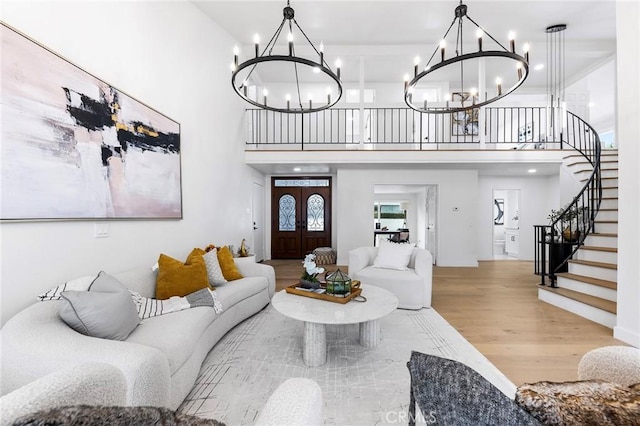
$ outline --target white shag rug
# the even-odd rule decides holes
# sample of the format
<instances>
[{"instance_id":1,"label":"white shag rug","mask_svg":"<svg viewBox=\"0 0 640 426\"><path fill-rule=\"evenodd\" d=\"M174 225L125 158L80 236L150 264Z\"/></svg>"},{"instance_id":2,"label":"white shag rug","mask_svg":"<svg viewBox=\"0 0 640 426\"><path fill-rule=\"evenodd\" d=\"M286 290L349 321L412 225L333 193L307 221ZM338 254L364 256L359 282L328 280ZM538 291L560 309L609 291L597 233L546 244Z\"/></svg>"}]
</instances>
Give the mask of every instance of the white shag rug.
<instances>
[{"instance_id":1,"label":"white shag rug","mask_svg":"<svg viewBox=\"0 0 640 426\"><path fill-rule=\"evenodd\" d=\"M301 377L314 379L322 388L324 404L324 420L326 425L362 425L405 424L409 400L409 374L406 365L412 350L457 360L471 366L512 399L515 394L516 386L511 382L433 309L414 311L398 309L380 320L382 339L377 348L367 349L358 344L358 325L327 326L328 351L326 364L319 367L306 367L302 360L302 343L303 323L283 316L269 305L262 311L235 327L214 347L205 360L196 384L179 409L184 413L222 421L229 425L250 425L254 423L258 413L276 387L288 378Z\"/></svg>"}]
</instances>

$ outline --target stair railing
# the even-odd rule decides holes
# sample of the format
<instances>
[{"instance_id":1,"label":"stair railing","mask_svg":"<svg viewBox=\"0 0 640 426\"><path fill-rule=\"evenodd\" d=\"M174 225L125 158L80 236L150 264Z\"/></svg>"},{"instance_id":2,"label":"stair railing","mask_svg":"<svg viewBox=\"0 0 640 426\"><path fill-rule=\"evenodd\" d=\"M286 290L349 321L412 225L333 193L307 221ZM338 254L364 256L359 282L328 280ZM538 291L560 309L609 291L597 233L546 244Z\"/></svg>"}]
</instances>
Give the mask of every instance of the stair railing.
<instances>
[{"instance_id":1,"label":"stair railing","mask_svg":"<svg viewBox=\"0 0 640 426\"><path fill-rule=\"evenodd\" d=\"M536 274L541 275L541 284L545 285L545 276L549 277L551 287L556 287L556 276L584 243L585 239L590 233L595 232L595 219L600 207L602 199L601 166L601 144L598 134L589 124L573 113L567 112L566 131L563 136L562 143L575 150L583 156L592 167L592 172L583 187L573 199L559 211L552 215L551 225L539 225L534 227L537 246L535 251L536 257ZM547 274L545 265L547 260L546 249L547 244L549 265Z\"/></svg>"}]
</instances>

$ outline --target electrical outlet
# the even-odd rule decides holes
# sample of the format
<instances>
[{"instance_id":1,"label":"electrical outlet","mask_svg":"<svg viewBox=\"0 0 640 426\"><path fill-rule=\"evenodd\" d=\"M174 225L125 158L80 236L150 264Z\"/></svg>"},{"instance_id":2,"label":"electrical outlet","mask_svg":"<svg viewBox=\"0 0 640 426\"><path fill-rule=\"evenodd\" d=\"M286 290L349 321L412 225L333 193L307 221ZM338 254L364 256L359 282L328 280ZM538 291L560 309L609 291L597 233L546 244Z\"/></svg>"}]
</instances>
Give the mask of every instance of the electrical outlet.
<instances>
[{"instance_id":1,"label":"electrical outlet","mask_svg":"<svg viewBox=\"0 0 640 426\"><path fill-rule=\"evenodd\" d=\"M95 224L95 238L105 238L109 237L109 225L105 223L99 223Z\"/></svg>"}]
</instances>

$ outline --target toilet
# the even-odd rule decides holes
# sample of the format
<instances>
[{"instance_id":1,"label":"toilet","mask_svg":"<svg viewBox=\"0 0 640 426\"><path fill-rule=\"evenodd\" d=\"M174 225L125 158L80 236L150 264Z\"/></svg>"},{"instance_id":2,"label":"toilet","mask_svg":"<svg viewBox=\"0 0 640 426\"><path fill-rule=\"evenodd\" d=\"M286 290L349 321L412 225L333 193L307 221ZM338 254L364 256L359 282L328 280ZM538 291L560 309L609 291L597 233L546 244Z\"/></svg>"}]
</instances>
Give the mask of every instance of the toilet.
<instances>
[{"instance_id":1,"label":"toilet","mask_svg":"<svg viewBox=\"0 0 640 426\"><path fill-rule=\"evenodd\" d=\"M494 240L493 251L494 255L504 255L505 253L505 240Z\"/></svg>"}]
</instances>

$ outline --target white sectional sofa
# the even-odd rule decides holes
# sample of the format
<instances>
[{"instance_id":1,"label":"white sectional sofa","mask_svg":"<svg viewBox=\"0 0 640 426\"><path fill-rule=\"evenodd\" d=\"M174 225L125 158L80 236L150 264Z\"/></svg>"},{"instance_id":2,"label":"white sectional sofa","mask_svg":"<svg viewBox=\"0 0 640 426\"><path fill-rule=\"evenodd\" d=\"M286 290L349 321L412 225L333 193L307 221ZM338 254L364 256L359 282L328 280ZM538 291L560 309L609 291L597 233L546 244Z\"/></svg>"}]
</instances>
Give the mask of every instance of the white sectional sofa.
<instances>
[{"instance_id":1,"label":"white sectional sofa","mask_svg":"<svg viewBox=\"0 0 640 426\"><path fill-rule=\"evenodd\" d=\"M379 251L379 247L360 247L349 252L349 262L348 267L349 275L352 279L359 280L364 284L372 285L386 289L396 295L399 301L398 308L407 309L418 309L431 307L432 283L432 255L428 250L414 247L408 260L407 269L403 270L378 267L373 266Z\"/></svg>"},{"instance_id":2,"label":"white sectional sofa","mask_svg":"<svg viewBox=\"0 0 640 426\"><path fill-rule=\"evenodd\" d=\"M64 323L58 314L58 301L37 302L11 318L0 331L1 353L1 393L5 395L51 373L88 363L105 363L117 367L126 379L126 406L161 406L176 410L194 385L204 359L213 346L234 326L263 309L269 302L275 291L275 273L271 266L249 262L237 262L236 266L245 278L217 287L215 292L224 310L217 315L211 307L197 307L142 320L135 330L123 341L95 338L78 333ZM112 275L132 290L152 299L155 294L156 274L149 266Z\"/></svg>"}]
</instances>

